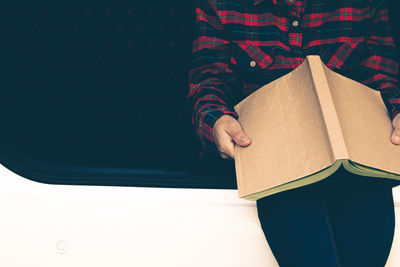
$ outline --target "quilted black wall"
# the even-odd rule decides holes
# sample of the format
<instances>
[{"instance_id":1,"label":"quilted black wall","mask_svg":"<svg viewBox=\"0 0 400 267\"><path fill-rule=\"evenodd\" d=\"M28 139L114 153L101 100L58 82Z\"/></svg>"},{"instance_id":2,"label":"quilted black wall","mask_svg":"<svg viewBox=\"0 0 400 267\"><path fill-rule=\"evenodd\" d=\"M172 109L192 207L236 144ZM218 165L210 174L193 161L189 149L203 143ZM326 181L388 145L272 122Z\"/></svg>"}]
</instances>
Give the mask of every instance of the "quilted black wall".
<instances>
[{"instance_id":1,"label":"quilted black wall","mask_svg":"<svg viewBox=\"0 0 400 267\"><path fill-rule=\"evenodd\" d=\"M3 162L7 158L18 159L19 164L37 163L62 170L70 168L158 169L189 174L200 174L196 179L208 181L211 187L235 187L233 162L211 155L205 160L200 162L197 157L200 148L191 126L189 111L183 108L187 91L187 75L191 51L194 20L194 1L182 0L165 1L131 0L105 1L16 1L11 4L6 2L0 2L0 42L1 64L0 68L1 94L0 98L1 114L1 134ZM392 0L391 16L396 42L400 40L396 2ZM214 173L228 176L218 182L205 179L200 175ZM197 186L206 186L203 182Z\"/></svg>"}]
</instances>

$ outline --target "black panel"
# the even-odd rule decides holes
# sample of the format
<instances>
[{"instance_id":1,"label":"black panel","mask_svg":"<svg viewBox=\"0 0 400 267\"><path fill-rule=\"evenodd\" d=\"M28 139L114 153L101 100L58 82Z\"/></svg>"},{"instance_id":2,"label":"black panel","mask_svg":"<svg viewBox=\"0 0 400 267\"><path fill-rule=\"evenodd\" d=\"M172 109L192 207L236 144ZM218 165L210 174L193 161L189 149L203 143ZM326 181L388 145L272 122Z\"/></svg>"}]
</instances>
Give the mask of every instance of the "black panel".
<instances>
[{"instance_id":1,"label":"black panel","mask_svg":"<svg viewBox=\"0 0 400 267\"><path fill-rule=\"evenodd\" d=\"M201 162L197 159L200 147L191 125L190 111L185 109L185 97L188 89L187 76L191 51L194 14L193 2L184 0L166 1L17 1L12 4L0 2L0 41L1 55L0 80L2 85L0 99L2 152L3 164L28 178L52 183L137 185L146 186L203 187L235 188L234 165L213 154ZM154 173L165 171L158 175L149 175L149 171ZM120 180L121 170L126 172ZM95 177L103 177L98 182Z\"/></svg>"}]
</instances>

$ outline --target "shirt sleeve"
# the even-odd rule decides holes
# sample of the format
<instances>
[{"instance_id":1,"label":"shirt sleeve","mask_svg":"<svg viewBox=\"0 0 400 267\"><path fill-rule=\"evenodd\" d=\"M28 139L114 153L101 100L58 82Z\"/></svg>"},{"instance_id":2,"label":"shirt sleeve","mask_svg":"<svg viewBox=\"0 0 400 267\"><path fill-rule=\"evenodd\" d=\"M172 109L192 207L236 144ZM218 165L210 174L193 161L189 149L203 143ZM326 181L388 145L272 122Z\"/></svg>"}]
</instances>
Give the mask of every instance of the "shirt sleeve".
<instances>
[{"instance_id":1,"label":"shirt sleeve","mask_svg":"<svg viewBox=\"0 0 400 267\"><path fill-rule=\"evenodd\" d=\"M368 31L369 33L365 41L366 43L366 51L360 63L360 68L355 71L362 76L362 82L370 87L380 91L383 100L387 108L390 117L393 119L395 115L399 113L400 109L400 93L398 87L398 81L397 77L399 65L398 62L398 54L393 40L392 33L389 21L387 4L385 0L370 0L370 21Z\"/></svg>"},{"instance_id":2,"label":"shirt sleeve","mask_svg":"<svg viewBox=\"0 0 400 267\"><path fill-rule=\"evenodd\" d=\"M230 115L238 120L238 115L234 110L232 103L232 92L233 84L237 81L234 73L230 68L230 62L231 56L230 47L230 43L225 36L225 33L217 15L216 0L195 0L195 25L192 52L188 77L189 91L186 97L188 109L192 111L192 121L196 134L201 141L202 147L199 157L203 156L205 152L218 152L213 139L213 127L217 119L224 115Z\"/></svg>"}]
</instances>

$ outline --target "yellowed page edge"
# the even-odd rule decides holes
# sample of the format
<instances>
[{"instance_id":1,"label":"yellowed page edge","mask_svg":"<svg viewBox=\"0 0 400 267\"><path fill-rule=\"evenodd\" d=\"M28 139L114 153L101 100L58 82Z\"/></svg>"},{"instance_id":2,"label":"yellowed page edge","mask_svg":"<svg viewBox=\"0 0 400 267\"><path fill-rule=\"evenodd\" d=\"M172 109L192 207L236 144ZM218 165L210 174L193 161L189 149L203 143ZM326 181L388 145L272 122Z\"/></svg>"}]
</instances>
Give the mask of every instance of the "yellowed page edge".
<instances>
[{"instance_id":1,"label":"yellowed page edge","mask_svg":"<svg viewBox=\"0 0 400 267\"><path fill-rule=\"evenodd\" d=\"M346 162L345 161L343 165L346 170L354 174L358 175L371 177L388 178L398 180L400 180L400 175L382 170L363 165L350 160Z\"/></svg>"},{"instance_id":2,"label":"yellowed page edge","mask_svg":"<svg viewBox=\"0 0 400 267\"><path fill-rule=\"evenodd\" d=\"M243 198L248 200L252 200L254 201L264 197L284 191L300 187L314 183L322 180L328 177L338 170L342 162L347 162L347 159L342 159L336 161L330 166L318 172L304 177L288 183L277 186L273 188L267 190L261 191L257 193L242 197Z\"/></svg>"}]
</instances>

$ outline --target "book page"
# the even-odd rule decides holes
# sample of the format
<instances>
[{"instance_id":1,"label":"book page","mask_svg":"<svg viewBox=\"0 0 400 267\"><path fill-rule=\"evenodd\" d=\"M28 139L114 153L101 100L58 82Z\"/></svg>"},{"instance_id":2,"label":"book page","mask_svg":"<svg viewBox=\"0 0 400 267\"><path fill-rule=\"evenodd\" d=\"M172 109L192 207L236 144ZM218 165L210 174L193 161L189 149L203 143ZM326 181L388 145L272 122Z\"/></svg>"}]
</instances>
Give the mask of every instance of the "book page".
<instances>
[{"instance_id":1,"label":"book page","mask_svg":"<svg viewBox=\"0 0 400 267\"><path fill-rule=\"evenodd\" d=\"M328 177L338 170L341 165L348 161L344 159L342 160L338 160L331 165L326 168L322 170L305 177L274 187L267 190L261 191L257 193L245 196L242 198L249 200L257 200L266 196L267 196L284 191L304 186L320 181Z\"/></svg>"},{"instance_id":2,"label":"book page","mask_svg":"<svg viewBox=\"0 0 400 267\"><path fill-rule=\"evenodd\" d=\"M266 190L290 182L317 172L335 163L320 106L310 74L308 64L304 63L293 71L278 79L262 87L244 99L234 107L239 116L239 120L244 131L253 142L246 147L235 146L235 166L239 192L239 196L243 196Z\"/></svg>"},{"instance_id":3,"label":"book page","mask_svg":"<svg viewBox=\"0 0 400 267\"><path fill-rule=\"evenodd\" d=\"M350 160L360 164L366 166L392 173L400 174L400 146L393 144L390 139L393 127L385 105L379 91L375 90L355 81L334 72L324 65L324 70L339 119L349 156ZM367 175L366 168L353 169L357 170L359 175ZM371 174L376 177L376 169Z\"/></svg>"}]
</instances>

